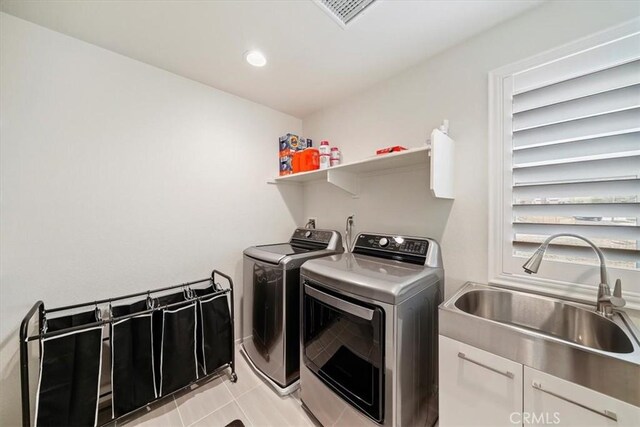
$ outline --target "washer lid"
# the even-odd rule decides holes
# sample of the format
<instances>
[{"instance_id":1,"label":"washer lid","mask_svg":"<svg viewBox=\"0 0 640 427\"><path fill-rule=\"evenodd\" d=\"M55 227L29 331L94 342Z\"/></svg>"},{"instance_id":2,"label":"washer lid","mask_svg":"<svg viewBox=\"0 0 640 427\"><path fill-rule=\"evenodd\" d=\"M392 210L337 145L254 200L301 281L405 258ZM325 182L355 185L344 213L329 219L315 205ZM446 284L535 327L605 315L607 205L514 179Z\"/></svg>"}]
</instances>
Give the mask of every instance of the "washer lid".
<instances>
[{"instance_id":1,"label":"washer lid","mask_svg":"<svg viewBox=\"0 0 640 427\"><path fill-rule=\"evenodd\" d=\"M277 244L253 246L245 249L244 254L252 258L274 264L277 264L285 258L290 256L308 254L315 251L324 250L324 248L311 248L301 247L285 243L281 243Z\"/></svg>"},{"instance_id":2,"label":"washer lid","mask_svg":"<svg viewBox=\"0 0 640 427\"><path fill-rule=\"evenodd\" d=\"M268 252L285 256L309 252L315 250L320 250L325 248L307 248L299 246L283 243L284 244L265 245L256 247L263 251Z\"/></svg>"},{"instance_id":3,"label":"washer lid","mask_svg":"<svg viewBox=\"0 0 640 427\"><path fill-rule=\"evenodd\" d=\"M282 262L286 264L290 261L294 261L299 266L305 259L315 257L322 256L326 254L339 253L343 251L342 241L340 233L334 230L326 230L299 228L294 231L289 242L253 246L245 249L244 254L252 258L269 263L276 264Z\"/></svg>"},{"instance_id":4,"label":"washer lid","mask_svg":"<svg viewBox=\"0 0 640 427\"><path fill-rule=\"evenodd\" d=\"M434 284L443 278L444 274L443 268L422 266L404 262L379 258L360 254L345 253L311 260L304 263L301 268L301 274L310 279L335 290L347 292L377 301L393 304L398 304L425 288Z\"/></svg>"}]
</instances>

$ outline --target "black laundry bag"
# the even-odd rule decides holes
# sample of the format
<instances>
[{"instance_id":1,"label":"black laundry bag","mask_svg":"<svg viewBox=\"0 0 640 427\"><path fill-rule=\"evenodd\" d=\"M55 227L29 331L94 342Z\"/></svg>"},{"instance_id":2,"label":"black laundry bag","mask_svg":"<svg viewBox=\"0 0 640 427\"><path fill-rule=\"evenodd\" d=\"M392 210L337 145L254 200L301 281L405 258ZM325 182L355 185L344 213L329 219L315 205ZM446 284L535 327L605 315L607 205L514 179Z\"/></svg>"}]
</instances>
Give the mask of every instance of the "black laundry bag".
<instances>
[{"instance_id":1,"label":"black laundry bag","mask_svg":"<svg viewBox=\"0 0 640 427\"><path fill-rule=\"evenodd\" d=\"M97 409L100 384L103 329L101 325L42 339L41 344L42 353L35 414L36 426L95 426L97 422ZM97 322L94 310L87 312L47 320L48 332L53 332L72 327L91 324Z\"/></svg>"},{"instance_id":2,"label":"black laundry bag","mask_svg":"<svg viewBox=\"0 0 640 427\"><path fill-rule=\"evenodd\" d=\"M112 369L111 373L112 395L112 417L119 417L147 404L157 398L156 384L154 367L153 332L152 313L145 313L127 319L116 321L111 324L110 336ZM147 311L147 301L140 301L132 304L113 307L112 312L114 318Z\"/></svg>"},{"instance_id":3,"label":"black laundry bag","mask_svg":"<svg viewBox=\"0 0 640 427\"><path fill-rule=\"evenodd\" d=\"M226 293L215 295L216 290L212 286L205 289L201 289L195 290L197 296L201 297L198 303L198 355L200 364L204 374L208 374L212 373L217 369L231 361L232 353L233 349L230 312Z\"/></svg>"},{"instance_id":4,"label":"black laundry bag","mask_svg":"<svg viewBox=\"0 0 640 427\"><path fill-rule=\"evenodd\" d=\"M155 301L158 307L170 304L177 305L155 311L153 317L156 381L158 381L158 396L163 396L186 386L198 379L198 366L196 352L196 300L187 300L182 292L160 297Z\"/></svg>"}]
</instances>

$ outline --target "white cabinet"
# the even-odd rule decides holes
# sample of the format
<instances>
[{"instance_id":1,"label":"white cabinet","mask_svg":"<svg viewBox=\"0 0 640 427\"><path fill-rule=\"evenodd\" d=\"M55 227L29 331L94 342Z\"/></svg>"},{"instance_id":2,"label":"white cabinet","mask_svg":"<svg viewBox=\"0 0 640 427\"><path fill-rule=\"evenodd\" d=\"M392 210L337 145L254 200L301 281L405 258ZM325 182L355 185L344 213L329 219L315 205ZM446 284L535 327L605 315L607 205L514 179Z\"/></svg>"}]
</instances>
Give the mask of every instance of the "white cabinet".
<instances>
[{"instance_id":1,"label":"white cabinet","mask_svg":"<svg viewBox=\"0 0 640 427\"><path fill-rule=\"evenodd\" d=\"M513 419L518 417L522 410L523 365L440 335L439 340L439 427L480 426L514 426Z\"/></svg>"},{"instance_id":2,"label":"white cabinet","mask_svg":"<svg viewBox=\"0 0 640 427\"><path fill-rule=\"evenodd\" d=\"M545 425L554 424L562 426L574 426L578 427L595 426L640 426L640 408L602 394L584 387L525 366L524 371L524 410L523 417L527 416L530 418L522 420L525 425ZM634 381L640 381L637 377Z\"/></svg>"},{"instance_id":3,"label":"white cabinet","mask_svg":"<svg viewBox=\"0 0 640 427\"><path fill-rule=\"evenodd\" d=\"M580 427L597 426L640 427L640 407L635 406L587 388L440 335L439 340L439 380L440 384L439 407L439 427L488 426L573 426ZM640 381L637 377L628 381Z\"/></svg>"}]
</instances>

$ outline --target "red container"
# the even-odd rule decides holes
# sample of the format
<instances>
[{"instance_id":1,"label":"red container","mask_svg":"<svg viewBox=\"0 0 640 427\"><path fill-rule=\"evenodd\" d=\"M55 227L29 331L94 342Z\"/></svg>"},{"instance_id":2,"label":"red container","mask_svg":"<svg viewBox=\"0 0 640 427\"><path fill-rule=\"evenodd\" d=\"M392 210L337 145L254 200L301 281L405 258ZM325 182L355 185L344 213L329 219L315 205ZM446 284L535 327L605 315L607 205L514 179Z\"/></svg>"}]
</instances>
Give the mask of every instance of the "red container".
<instances>
[{"instance_id":1,"label":"red container","mask_svg":"<svg viewBox=\"0 0 640 427\"><path fill-rule=\"evenodd\" d=\"M301 151L294 152L292 163L293 173L303 172L315 170L319 168L319 150L316 148L308 148Z\"/></svg>"}]
</instances>

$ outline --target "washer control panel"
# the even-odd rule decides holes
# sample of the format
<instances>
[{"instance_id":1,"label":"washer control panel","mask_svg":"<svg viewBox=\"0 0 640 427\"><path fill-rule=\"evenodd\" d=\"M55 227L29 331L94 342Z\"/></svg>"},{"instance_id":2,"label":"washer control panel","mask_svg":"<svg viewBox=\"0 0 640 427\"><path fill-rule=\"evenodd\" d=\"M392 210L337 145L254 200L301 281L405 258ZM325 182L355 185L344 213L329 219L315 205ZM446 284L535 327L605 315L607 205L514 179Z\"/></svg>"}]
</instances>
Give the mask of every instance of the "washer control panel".
<instances>
[{"instance_id":1,"label":"washer control panel","mask_svg":"<svg viewBox=\"0 0 640 427\"><path fill-rule=\"evenodd\" d=\"M320 230L314 229L300 228L295 230L290 240L301 240L313 242L322 243L328 244L331 239L333 232L328 230Z\"/></svg>"},{"instance_id":2,"label":"washer control panel","mask_svg":"<svg viewBox=\"0 0 640 427\"><path fill-rule=\"evenodd\" d=\"M358 235L354 247L354 252L366 253L370 254L375 251L390 253L400 256L405 255L411 256L426 257L429 245L429 241L426 239L412 238L400 236L383 235L363 233Z\"/></svg>"}]
</instances>

